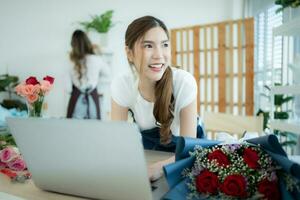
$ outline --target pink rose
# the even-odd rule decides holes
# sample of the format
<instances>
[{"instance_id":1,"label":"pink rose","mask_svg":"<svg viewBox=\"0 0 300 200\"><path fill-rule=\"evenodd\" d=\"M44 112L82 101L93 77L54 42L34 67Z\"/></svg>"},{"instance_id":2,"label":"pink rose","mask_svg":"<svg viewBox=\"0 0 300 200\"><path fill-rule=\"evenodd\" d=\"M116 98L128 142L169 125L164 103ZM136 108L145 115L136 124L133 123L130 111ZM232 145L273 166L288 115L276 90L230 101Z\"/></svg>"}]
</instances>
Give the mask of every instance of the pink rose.
<instances>
[{"instance_id":1,"label":"pink rose","mask_svg":"<svg viewBox=\"0 0 300 200\"><path fill-rule=\"evenodd\" d=\"M47 81L51 84L53 84L54 80L54 78L50 76L47 75L47 76L42 79L46 81Z\"/></svg>"},{"instance_id":2,"label":"pink rose","mask_svg":"<svg viewBox=\"0 0 300 200\"><path fill-rule=\"evenodd\" d=\"M13 170L16 171L22 171L26 169L26 165L24 161L21 157L18 157L18 158L8 163L8 167Z\"/></svg>"},{"instance_id":3,"label":"pink rose","mask_svg":"<svg viewBox=\"0 0 300 200\"><path fill-rule=\"evenodd\" d=\"M18 153L16 151L13 147L6 147L6 148L0 151L0 161L4 163L7 163L17 158L18 157Z\"/></svg>"},{"instance_id":4,"label":"pink rose","mask_svg":"<svg viewBox=\"0 0 300 200\"><path fill-rule=\"evenodd\" d=\"M26 79L26 84L29 85L35 85L39 84L38 79L37 81L36 77L30 76L30 77Z\"/></svg>"},{"instance_id":5,"label":"pink rose","mask_svg":"<svg viewBox=\"0 0 300 200\"><path fill-rule=\"evenodd\" d=\"M5 168L6 168L7 164L3 162L0 161L0 169Z\"/></svg>"},{"instance_id":6,"label":"pink rose","mask_svg":"<svg viewBox=\"0 0 300 200\"><path fill-rule=\"evenodd\" d=\"M38 94L40 91L40 85L25 85L25 86L21 88L23 89L22 94L25 96L34 94Z\"/></svg>"},{"instance_id":7,"label":"pink rose","mask_svg":"<svg viewBox=\"0 0 300 200\"><path fill-rule=\"evenodd\" d=\"M26 98L29 103L33 103L38 100L39 96L36 94L30 94L32 95L27 95Z\"/></svg>"},{"instance_id":8,"label":"pink rose","mask_svg":"<svg viewBox=\"0 0 300 200\"><path fill-rule=\"evenodd\" d=\"M47 93L52 89L52 85L49 81L45 80L44 80L39 84L41 84L40 88L43 93Z\"/></svg>"},{"instance_id":9,"label":"pink rose","mask_svg":"<svg viewBox=\"0 0 300 200\"><path fill-rule=\"evenodd\" d=\"M25 96L25 94L23 93L25 85L25 84L22 83L18 85L15 87L15 90L18 95Z\"/></svg>"}]
</instances>

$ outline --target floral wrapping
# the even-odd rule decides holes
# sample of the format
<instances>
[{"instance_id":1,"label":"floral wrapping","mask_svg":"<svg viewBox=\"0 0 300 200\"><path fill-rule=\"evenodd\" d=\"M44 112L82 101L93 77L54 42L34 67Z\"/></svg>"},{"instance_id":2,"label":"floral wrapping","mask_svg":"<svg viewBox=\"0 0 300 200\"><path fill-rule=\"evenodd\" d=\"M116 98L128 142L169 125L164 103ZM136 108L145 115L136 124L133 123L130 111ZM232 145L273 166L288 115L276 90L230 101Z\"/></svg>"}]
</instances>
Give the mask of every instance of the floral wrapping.
<instances>
[{"instance_id":1,"label":"floral wrapping","mask_svg":"<svg viewBox=\"0 0 300 200\"><path fill-rule=\"evenodd\" d=\"M295 199L299 199L300 166L294 162L290 161L278 142L276 136L271 135L250 139L246 142L241 144L230 144L220 145L220 142L210 140L186 138L181 137L178 141L176 151L176 162L164 167L165 175L170 189L163 199L206 199L210 198L221 199Z\"/></svg>"}]
</instances>

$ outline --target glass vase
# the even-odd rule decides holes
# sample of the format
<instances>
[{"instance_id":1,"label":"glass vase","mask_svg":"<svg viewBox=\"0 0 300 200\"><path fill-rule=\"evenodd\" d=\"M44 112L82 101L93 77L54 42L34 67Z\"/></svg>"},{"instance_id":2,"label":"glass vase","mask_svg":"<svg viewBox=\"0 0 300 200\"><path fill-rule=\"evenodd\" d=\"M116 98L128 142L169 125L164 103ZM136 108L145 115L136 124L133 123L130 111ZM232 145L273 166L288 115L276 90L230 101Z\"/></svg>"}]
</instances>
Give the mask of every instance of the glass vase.
<instances>
[{"instance_id":1,"label":"glass vase","mask_svg":"<svg viewBox=\"0 0 300 200\"><path fill-rule=\"evenodd\" d=\"M27 105L28 117L42 117L42 113L44 100L44 97L39 97L36 101L32 102L28 102L27 100Z\"/></svg>"}]
</instances>

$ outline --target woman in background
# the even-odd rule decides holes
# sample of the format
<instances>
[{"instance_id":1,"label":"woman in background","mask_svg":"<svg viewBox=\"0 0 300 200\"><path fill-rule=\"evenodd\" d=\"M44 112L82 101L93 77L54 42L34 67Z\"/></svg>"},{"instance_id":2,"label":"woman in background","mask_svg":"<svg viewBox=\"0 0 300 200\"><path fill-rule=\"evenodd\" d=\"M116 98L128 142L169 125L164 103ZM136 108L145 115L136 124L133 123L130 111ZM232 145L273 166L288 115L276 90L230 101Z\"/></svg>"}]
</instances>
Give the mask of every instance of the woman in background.
<instances>
[{"instance_id":1,"label":"woman in background","mask_svg":"<svg viewBox=\"0 0 300 200\"><path fill-rule=\"evenodd\" d=\"M111 86L112 100L112 120L127 120L128 112L132 113L134 119L141 131L144 148L148 149L175 152L177 136L196 137L197 133L197 106L196 102L197 90L196 82L193 76L188 72L170 66L171 54L169 36L167 28L161 20L151 16L144 16L133 21L128 27L125 36L125 47L128 61L136 77L131 74L126 74L114 79ZM149 176L152 181L158 178L162 175L162 166L166 164L174 161L174 157L167 160L157 163L149 167Z\"/></svg>"},{"instance_id":2,"label":"woman in background","mask_svg":"<svg viewBox=\"0 0 300 200\"><path fill-rule=\"evenodd\" d=\"M92 119L100 119L100 111L99 96L97 90L97 86L100 78L109 77L109 70L107 65L100 56L95 55L92 44L87 36L84 32L80 30L75 30L72 36L71 42L72 50L70 54L70 59L73 64L73 66L70 72L72 83L73 84L72 89L71 95L68 106L67 113L67 118Z\"/></svg>"}]
</instances>

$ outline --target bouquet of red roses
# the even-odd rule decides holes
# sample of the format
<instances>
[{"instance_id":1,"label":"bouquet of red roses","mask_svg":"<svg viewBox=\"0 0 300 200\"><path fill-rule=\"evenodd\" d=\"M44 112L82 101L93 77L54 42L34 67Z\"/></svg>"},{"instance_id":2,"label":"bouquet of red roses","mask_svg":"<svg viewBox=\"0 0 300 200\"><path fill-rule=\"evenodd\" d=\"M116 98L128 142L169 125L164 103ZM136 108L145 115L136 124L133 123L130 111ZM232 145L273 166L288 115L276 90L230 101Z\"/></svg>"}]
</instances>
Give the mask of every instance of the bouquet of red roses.
<instances>
[{"instance_id":1,"label":"bouquet of red roses","mask_svg":"<svg viewBox=\"0 0 300 200\"><path fill-rule=\"evenodd\" d=\"M246 142L239 144L233 144L215 145L208 148L204 148L197 145L191 155L195 157L195 161L193 167L184 171L184 176L188 178L187 185L190 192L187 198L194 199L202 199L215 197L217 199L269 199L276 200L281 199L281 195L279 185L279 181L278 177L279 167L268 154L259 147ZM290 177L286 173L287 181L291 185L296 185L287 177Z\"/></svg>"},{"instance_id":2,"label":"bouquet of red roses","mask_svg":"<svg viewBox=\"0 0 300 200\"><path fill-rule=\"evenodd\" d=\"M300 199L300 165L294 162L288 158L286 153L282 148L276 136L272 134L246 140L242 143L234 144L223 144L219 141L213 140L179 137L177 141L175 155L175 162L163 167L164 173L170 190L164 195L163 199L172 200L183 200L190 199L194 200L205 199L284 199Z\"/></svg>"}]
</instances>

